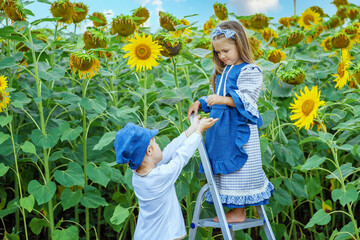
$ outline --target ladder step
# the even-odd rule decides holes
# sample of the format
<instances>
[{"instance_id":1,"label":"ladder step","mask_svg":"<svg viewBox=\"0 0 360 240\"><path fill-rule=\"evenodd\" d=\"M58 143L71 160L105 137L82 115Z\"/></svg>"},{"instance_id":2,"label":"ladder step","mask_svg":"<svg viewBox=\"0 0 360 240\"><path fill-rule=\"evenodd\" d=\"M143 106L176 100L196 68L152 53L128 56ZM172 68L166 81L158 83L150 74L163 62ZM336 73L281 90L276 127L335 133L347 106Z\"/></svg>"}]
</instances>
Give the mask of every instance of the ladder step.
<instances>
[{"instance_id":1,"label":"ladder step","mask_svg":"<svg viewBox=\"0 0 360 240\"><path fill-rule=\"evenodd\" d=\"M263 226L265 224L265 220L263 219L258 219L246 218L246 219L244 222L240 223L232 223L228 224L230 229L231 229L234 231L250 228L259 226ZM216 222L213 221L213 218L207 218L205 219L201 219L200 218L198 227L206 227L221 228L220 225L220 223Z\"/></svg>"}]
</instances>

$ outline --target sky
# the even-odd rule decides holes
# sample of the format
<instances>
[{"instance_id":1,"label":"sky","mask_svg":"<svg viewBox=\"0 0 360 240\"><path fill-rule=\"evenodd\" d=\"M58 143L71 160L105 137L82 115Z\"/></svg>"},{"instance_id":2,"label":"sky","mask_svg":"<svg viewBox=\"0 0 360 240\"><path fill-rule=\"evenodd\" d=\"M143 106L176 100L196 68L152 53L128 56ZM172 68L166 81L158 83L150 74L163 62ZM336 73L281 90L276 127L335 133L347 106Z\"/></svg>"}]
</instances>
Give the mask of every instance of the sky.
<instances>
[{"instance_id":1,"label":"sky","mask_svg":"<svg viewBox=\"0 0 360 240\"><path fill-rule=\"evenodd\" d=\"M115 17L121 14L126 15L132 15L132 10L141 6L146 7L150 13L150 17L145 26L150 27L152 34L160 29L158 13L160 11L169 12L179 19L189 15L198 14L198 15L186 18L191 23L197 22L194 26L202 26L208 20L211 15L214 15L213 5L216 1L227 5L228 12L232 12L239 16L251 15L257 13L264 13L266 16L275 18L270 22L277 23L279 18L292 16L294 12L293 0L219 0L215 1L211 0L80 0L69 0L72 2L82 2L89 7L89 14L96 12L103 12L108 19L108 24ZM336 6L330 3L334 0L296 0L296 14L299 15L311 6L318 6L323 8L324 12L330 15L336 14ZM50 4L35 1L25 7L35 13L35 17L29 17L28 21L32 21L38 19L52 16L50 12ZM87 26L92 26L92 23L89 19L81 23L80 30L81 32L85 31ZM356 0L349 0L349 3L355 4ZM73 23L68 29L73 29ZM45 27L52 27L49 24ZM48 1L53 2L53 0Z\"/></svg>"}]
</instances>

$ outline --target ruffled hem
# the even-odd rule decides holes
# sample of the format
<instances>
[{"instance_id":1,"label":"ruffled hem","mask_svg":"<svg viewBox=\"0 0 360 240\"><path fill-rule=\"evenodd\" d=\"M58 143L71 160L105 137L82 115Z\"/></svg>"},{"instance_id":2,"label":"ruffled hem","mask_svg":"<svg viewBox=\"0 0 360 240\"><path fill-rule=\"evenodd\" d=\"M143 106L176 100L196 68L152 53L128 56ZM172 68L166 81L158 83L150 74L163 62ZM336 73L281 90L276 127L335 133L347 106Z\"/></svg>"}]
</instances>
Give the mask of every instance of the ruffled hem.
<instances>
[{"instance_id":1,"label":"ruffled hem","mask_svg":"<svg viewBox=\"0 0 360 240\"><path fill-rule=\"evenodd\" d=\"M220 197L221 201L224 206L232 207L232 208L236 207L254 206L268 204L268 200L271 196L271 195L274 191L274 187L272 183L270 182L269 181L264 191L248 195L241 195L243 196L235 195L224 195L220 193ZM209 191L205 193L206 200L209 204L213 204L213 199L211 195L210 191ZM232 206L235 205L237 206Z\"/></svg>"}]
</instances>

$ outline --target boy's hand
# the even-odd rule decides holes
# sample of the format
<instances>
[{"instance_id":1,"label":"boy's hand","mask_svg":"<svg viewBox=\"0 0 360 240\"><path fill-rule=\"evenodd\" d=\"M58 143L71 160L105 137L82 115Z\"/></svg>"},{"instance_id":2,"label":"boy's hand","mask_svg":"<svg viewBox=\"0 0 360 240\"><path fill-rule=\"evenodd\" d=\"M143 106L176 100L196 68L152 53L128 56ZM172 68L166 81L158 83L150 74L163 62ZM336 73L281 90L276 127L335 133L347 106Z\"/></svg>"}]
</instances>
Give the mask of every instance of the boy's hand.
<instances>
[{"instance_id":1,"label":"boy's hand","mask_svg":"<svg viewBox=\"0 0 360 240\"><path fill-rule=\"evenodd\" d=\"M201 133L205 131L214 125L219 119L217 118L215 119L211 118L207 119L205 116L204 118L200 120L196 130L200 132Z\"/></svg>"}]
</instances>

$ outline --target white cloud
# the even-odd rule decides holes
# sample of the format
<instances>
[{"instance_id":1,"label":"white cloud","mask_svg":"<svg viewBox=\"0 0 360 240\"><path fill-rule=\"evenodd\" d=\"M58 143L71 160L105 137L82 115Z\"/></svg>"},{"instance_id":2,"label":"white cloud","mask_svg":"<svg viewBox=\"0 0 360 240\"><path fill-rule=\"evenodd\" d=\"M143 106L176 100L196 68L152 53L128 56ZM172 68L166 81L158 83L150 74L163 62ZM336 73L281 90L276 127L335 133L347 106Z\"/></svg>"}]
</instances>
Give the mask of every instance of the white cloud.
<instances>
[{"instance_id":1,"label":"white cloud","mask_svg":"<svg viewBox=\"0 0 360 240\"><path fill-rule=\"evenodd\" d=\"M113 18L114 14L113 10L111 9L107 10L104 10L103 13L107 19L109 23L109 19Z\"/></svg>"},{"instance_id":2,"label":"white cloud","mask_svg":"<svg viewBox=\"0 0 360 240\"><path fill-rule=\"evenodd\" d=\"M162 7L163 2L160 0L154 0L153 2L152 0L152 5L156 6L156 9L155 9L158 16L159 11L164 11L164 9Z\"/></svg>"},{"instance_id":3,"label":"white cloud","mask_svg":"<svg viewBox=\"0 0 360 240\"><path fill-rule=\"evenodd\" d=\"M140 3L141 6L144 7L146 6L144 5L146 5L152 0L141 0Z\"/></svg>"},{"instance_id":4,"label":"white cloud","mask_svg":"<svg viewBox=\"0 0 360 240\"><path fill-rule=\"evenodd\" d=\"M251 15L257 13L265 13L269 10L276 10L280 8L281 6L279 2L279 0L230 0L228 4L234 9L235 9L236 14L241 15Z\"/></svg>"}]
</instances>

